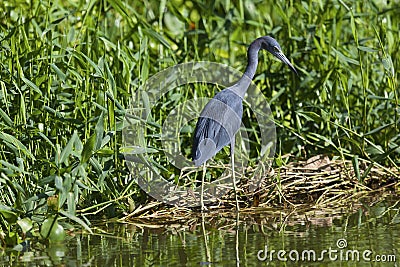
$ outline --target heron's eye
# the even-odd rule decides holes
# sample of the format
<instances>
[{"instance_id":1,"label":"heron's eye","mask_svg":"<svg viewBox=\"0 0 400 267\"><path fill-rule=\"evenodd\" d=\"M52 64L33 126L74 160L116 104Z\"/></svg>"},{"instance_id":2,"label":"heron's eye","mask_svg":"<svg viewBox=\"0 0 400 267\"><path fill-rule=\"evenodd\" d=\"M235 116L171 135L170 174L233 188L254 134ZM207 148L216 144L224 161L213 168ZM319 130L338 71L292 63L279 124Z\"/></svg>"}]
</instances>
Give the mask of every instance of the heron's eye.
<instances>
[{"instance_id":1,"label":"heron's eye","mask_svg":"<svg viewBox=\"0 0 400 267\"><path fill-rule=\"evenodd\" d=\"M276 46L273 47L274 51L274 52L279 53L280 51L280 49Z\"/></svg>"}]
</instances>

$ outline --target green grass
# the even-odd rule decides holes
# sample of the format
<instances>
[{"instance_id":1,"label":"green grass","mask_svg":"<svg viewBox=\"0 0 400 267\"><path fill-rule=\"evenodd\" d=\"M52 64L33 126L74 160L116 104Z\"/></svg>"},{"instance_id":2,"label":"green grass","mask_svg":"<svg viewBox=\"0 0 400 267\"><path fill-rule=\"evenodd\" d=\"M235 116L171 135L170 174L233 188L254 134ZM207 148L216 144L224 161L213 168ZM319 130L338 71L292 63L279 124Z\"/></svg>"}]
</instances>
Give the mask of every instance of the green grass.
<instances>
[{"instance_id":1,"label":"green grass","mask_svg":"<svg viewBox=\"0 0 400 267\"><path fill-rule=\"evenodd\" d=\"M135 105L131 97L151 76L168 67L191 61L210 61L223 63L243 72L245 66L247 44L261 35L273 35L300 72L298 79L266 53L260 53L260 62L255 80L270 102L277 129L277 154L308 158L321 153L352 160L357 167L358 158L368 159L374 164L398 168L400 160L400 118L398 75L400 40L399 6L378 1L319 1L209 1L205 2L167 1L72 1L6 0L0 2L0 185L0 218L3 244L15 244L23 240L21 232L27 232L55 218L68 218L86 227L92 215L101 215L107 218L119 216L146 200L146 196L134 182L124 161L122 137L123 122L127 109ZM158 151L151 160L163 167L166 177L173 177L180 172L169 165L161 150L159 137L162 124L172 107L194 97L212 97L214 91L206 86L193 86L193 92L176 91L164 97L162 104L153 110L153 124L146 127L148 146ZM255 149L249 156L249 165L256 166L259 153L257 149L258 127L251 119L252 114L246 110L244 121ZM189 142L194 122L181 140ZM188 158L191 150L185 145L184 153ZM226 160L226 155L221 155L219 159Z\"/></svg>"}]
</instances>

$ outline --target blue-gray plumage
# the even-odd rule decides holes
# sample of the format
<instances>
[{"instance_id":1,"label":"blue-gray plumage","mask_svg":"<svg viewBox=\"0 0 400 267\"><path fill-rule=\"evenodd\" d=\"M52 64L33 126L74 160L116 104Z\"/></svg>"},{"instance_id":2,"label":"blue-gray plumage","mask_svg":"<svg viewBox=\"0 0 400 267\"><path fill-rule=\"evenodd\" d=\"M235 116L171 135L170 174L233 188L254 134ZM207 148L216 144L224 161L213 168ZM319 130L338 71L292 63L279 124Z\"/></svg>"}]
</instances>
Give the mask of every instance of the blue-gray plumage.
<instances>
[{"instance_id":1,"label":"blue-gray plumage","mask_svg":"<svg viewBox=\"0 0 400 267\"><path fill-rule=\"evenodd\" d=\"M260 49L265 49L283 62L288 65L291 70L297 74L296 70L294 67L282 52L280 46L276 40L269 36L264 36L257 39L250 44L248 51L248 62L244 73L240 80L232 86L223 90L215 95L207 104L202 111L197 122L193 141L192 156L195 166L199 166L203 164L211 158L225 146L231 143L231 159L233 180L236 197L236 188L234 177L234 149L235 135L240 128L243 111L243 98L255 74L258 63L258 53ZM236 207L239 209L238 203L236 198ZM204 207L202 202L202 209Z\"/></svg>"}]
</instances>

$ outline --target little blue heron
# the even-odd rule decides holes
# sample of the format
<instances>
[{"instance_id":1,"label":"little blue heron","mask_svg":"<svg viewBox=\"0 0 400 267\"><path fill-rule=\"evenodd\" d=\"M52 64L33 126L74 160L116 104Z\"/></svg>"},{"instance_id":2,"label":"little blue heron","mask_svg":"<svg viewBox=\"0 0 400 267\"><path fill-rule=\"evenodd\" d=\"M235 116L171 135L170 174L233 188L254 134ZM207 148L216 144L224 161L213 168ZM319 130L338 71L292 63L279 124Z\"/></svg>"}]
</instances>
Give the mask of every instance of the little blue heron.
<instances>
[{"instance_id":1,"label":"little blue heron","mask_svg":"<svg viewBox=\"0 0 400 267\"><path fill-rule=\"evenodd\" d=\"M297 71L287 58L283 53L279 44L275 39L269 36L263 36L253 41L248 48L248 62L244 73L240 80L234 85L223 90L216 94L207 104L202 111L197 122L194 137L192 151L192 156L195 166L199 166L204 164L203 169L201 197L201 209L205 210L203 199L204 181L206 161L211 158L225 146L230 144L231 162L233 186L235 194L236 206L236 210L239 211L239 205L237 195L234 166L234 157L235 135L238 131L241 124L243 109L243 98L255 74L258 63L258 53L260 49L265 49L284 63L289 66L290 69L297 74Z\"/></svg>"}]
</instances>

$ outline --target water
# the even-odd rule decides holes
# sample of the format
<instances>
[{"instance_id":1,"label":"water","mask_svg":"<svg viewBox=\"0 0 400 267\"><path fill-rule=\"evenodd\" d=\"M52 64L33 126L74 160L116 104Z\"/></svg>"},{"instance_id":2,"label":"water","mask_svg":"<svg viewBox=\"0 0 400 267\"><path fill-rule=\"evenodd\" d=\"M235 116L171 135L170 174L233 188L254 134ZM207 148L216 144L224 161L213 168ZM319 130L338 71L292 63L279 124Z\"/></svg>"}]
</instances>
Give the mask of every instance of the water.
<instances>
[{"instance_id":1,"label":"water","mask_svg":"<svg viewBox=\"0 0 400 267\"><path fill-rule=\"evenodd\" d=\"M280 212L268 210L259 211L255 214L241 213L239 218L218 214L195 217L181 223L167 226L144 224L138 221L124 224L117 223L100 226L94 235L78 234L69 237L65 244L47 245L32 242L26 252L5 250L0 258L0 266L322 266L398 266L400 261L400 218L399 211L400 205L397 200L379 201L372 206L362 205L352 208L352 212L342 214L335 211L335 213L317 211L302 213L295 210Z\"/></svg>"}]
</instances>

